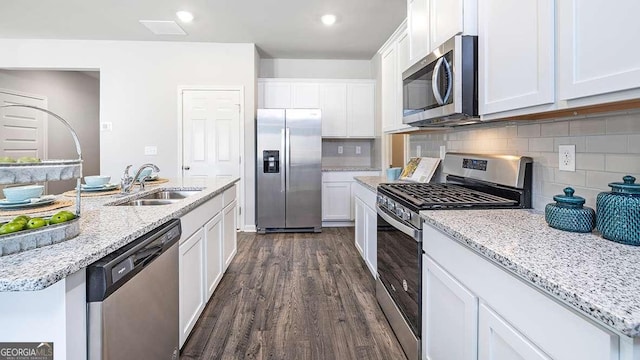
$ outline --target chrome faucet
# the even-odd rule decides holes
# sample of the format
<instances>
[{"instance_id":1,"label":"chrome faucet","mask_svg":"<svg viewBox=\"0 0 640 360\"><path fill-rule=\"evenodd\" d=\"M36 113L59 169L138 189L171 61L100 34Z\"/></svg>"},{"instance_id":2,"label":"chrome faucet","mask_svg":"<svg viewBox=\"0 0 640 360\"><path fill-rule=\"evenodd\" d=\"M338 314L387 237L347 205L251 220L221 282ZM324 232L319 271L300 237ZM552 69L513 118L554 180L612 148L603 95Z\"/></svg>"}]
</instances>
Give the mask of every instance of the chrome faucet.
<instances>
[{"instance_id":1,"label":"chrome faucet","mask_svg":"<svg viewBox=\"0 0 640 360\"><path fill-rule=\"evenodd\" d=\"M143 165L138 169L132 178L129 174L129 170L133 165L128 165L125 170L121 179L121 189L122 193L130 193L131 189L140 175L143 170L150 167L156 172L158 172L161 170L154 164L148 163ZM145 182L148 177L146 176L139 181L140 185L140 191L144 190L145 186Z\"/></svg>"}]
</instances>

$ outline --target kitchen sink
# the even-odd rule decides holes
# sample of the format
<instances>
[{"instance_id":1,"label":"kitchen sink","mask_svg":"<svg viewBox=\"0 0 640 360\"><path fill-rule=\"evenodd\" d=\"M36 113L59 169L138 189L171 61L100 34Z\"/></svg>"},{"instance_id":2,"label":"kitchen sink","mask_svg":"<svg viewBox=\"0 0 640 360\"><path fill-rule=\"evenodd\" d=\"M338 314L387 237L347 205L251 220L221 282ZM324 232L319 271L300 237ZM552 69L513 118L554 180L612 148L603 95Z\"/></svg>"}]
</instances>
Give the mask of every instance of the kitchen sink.
<instances>
[{"instance_id":1,"label":"kitchen sink","mask_svg":"<svg viewBox=\"0 0 640 360\"><path fill-rule=\"evenodd\" d=\"M179 202L188 197L195 195L201 191L199 190L163 190L161 191L155 192L133 199L120 203L106 204L113 206L146 206L169 205Z\"/></svg>"},{"instance_id":2,"label":"kitchen sink","mask_svg":"<svg viewBox=\"0 0 640 360\"><path fill-rule=\"evenodd\" d=\"M163 191L155 192L139 198L140 199L169 199L173 200L178 199L183 199L194 195L200 192L200 190L165 190Z\"/></svg>"}]
</instances>

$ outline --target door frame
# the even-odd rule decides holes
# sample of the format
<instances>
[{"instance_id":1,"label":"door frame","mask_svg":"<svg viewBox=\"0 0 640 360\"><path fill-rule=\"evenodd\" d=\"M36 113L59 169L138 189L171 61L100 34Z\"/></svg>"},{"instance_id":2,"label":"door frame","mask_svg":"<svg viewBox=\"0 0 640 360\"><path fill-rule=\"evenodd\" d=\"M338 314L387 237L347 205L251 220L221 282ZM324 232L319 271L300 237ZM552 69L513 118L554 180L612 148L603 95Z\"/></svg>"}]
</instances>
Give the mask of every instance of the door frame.
<instances>
[{"instance_id":1,"label":"door frame","mask_svg":"<svg viewBox=\"0 0 640 360\"><path fill-rule=\"evenodd\" d=\"M177 141L178 147L177 152L178 156L177 173L183 179L183 172L182 168L184 161L183 136L183 113L182 96L184 91L239 91L240 98L239 111L240 111L239 118L240 122L239 126L240 136L240 162L239 201L240 205L239 208L241 213L239 214L240 224L238 227L243 232L246 226L245 221L246 208L245 197L245 165L246 161L245 152L245 139L244 135L245 125L245 120L244 116L245 112L245 93L244 86L201 85L180 85L177 89L178 108L177 115L177 126L178 124Z\"/></svg>"}]
</instances>

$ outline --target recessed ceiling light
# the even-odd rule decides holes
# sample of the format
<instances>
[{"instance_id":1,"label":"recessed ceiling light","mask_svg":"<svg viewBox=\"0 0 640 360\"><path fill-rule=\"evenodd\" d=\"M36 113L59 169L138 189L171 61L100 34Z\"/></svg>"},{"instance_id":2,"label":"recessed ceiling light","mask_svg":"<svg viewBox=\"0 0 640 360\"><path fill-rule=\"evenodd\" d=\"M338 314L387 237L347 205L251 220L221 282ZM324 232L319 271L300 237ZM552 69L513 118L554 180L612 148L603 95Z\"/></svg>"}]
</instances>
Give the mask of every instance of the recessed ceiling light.
<instances>
[{"instance_id":1,"label":"recessed ceiling light","mask_svg":"<svg viewBox=\"0 0 640 360\"><path fill-rule=\"evenodd\" d=\"M187 23L191 22L194 18L193 14L187 11L178 11L177 13L176 11L176 16L183 22Z\"/></svg>"},{"instance_id":2,"label":"recessed ceiling light","mask_svg":"<svg viewBox=\"0 0 640 360\"><path fill-rule=\"evenodd\" d=\"M336 16L332 14L326 14L321 17L321 21L327 26L329 26L333 25L336 21Z\"/></svg>"}]
</instances>

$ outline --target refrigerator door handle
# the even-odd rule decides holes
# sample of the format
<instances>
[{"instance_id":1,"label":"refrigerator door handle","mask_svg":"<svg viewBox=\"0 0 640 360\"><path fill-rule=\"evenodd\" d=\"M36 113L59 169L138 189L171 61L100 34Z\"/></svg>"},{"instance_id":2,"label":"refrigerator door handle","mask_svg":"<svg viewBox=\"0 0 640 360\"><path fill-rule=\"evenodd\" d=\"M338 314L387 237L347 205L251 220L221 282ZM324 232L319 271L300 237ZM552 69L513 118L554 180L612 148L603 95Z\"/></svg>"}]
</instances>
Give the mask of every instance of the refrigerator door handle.
<instances>
[{"instance_id":1,"label":"refrigerator door handle","mask_svg":"<svg viewBox=\"0 0 640 360\"><path fill-rule=\"evenodd\" d=\"M285 158L286 170L286 190L288 191L290 190L290 186L291 168L290 170L291 162L291 157L290 130L287 126L286 130L285 149L286 160Z\"/></svg>"},{"instance_id":2,"label":"refrigerator door handle","mask_svg":"<svg viewBox=\"0 0 640 360\"><path fill-rule=\"evenodd\" d=\"M286 141L285 132L285 128L281 129L281 156L284 164L285 162L286 164L285 151ZM280 172L281 188L281 192L285 192L285 172L281 167Z\"/></svg>"}]
</instances>

